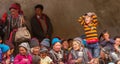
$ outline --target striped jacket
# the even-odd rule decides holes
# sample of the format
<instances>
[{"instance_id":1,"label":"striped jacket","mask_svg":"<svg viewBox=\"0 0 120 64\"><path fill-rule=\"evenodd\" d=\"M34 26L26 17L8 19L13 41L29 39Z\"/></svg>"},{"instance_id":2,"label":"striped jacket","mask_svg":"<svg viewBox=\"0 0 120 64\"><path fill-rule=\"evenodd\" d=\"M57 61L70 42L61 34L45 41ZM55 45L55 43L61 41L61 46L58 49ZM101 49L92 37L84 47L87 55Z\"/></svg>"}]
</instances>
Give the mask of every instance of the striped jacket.
<instances>
[{"instance_id":1,"label":"striped jacket","mask_svg":"<svg viewBox=\"0 0 120 64\"><path fill-rule=\"evenodd\" d=\"M78 21L84 28L85 33L86 37L86 40L88 44L90 44L98 42L98 38L97 29L98 21L97 20L97 16L95 15L90 16L93 18L92 22L88 24L86 24L84 18L85 20L85 16L80 17Z\"/></svg>"}]
</instances>

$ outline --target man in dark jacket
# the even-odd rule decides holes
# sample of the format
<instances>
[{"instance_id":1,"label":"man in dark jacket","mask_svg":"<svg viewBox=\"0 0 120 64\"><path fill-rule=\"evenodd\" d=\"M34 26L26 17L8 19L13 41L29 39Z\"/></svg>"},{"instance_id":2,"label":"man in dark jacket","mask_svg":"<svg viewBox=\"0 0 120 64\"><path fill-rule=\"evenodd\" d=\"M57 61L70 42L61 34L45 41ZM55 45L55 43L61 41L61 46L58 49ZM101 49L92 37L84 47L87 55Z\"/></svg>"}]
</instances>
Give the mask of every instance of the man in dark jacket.
<instances>
[{"instance_id":1,"label":"man in dark jacket","mask_svg":"<svg viewBox=\"0 0 120 64\"><path fill-rule=\"evenodd\" d=\"M31 22L31 28L32 32L31 30L32 34L32 37L36 37L36 38L40 40L38 41L42 41L42 39L44 39L46 37L50 38L52 35L53 30L52 25L49 18L46 14L43 13L43 6L39 4L35 6L35 15L32 17Z\"/></svg>"}]
</instances>

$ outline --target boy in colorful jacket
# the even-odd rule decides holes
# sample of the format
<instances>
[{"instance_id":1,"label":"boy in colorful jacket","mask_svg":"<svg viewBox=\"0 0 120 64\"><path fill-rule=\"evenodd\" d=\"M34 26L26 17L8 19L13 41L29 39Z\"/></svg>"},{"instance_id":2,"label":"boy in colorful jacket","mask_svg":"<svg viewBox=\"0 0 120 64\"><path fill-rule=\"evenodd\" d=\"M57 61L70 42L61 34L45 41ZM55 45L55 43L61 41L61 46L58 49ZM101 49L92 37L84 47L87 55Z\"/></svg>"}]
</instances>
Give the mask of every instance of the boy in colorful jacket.
<instances>
[{"instance_id":1,"label":"boy in colorful jacket","mask_svg":"<svg viewBox=\"0 0 120 64\"><path fill-rule=\"evenodd\" d=\"M87 48L91 51L92 56L95 58L99 57L99 55L100 49L99 51L100 47L99 49L98 39L97 28L98 23L96 14L92 12L90 12L86 14L79 18L78 22L84 27L85 34L86 36L86 41L88 45L87 44Z\"/></svg>"}]
</instances>

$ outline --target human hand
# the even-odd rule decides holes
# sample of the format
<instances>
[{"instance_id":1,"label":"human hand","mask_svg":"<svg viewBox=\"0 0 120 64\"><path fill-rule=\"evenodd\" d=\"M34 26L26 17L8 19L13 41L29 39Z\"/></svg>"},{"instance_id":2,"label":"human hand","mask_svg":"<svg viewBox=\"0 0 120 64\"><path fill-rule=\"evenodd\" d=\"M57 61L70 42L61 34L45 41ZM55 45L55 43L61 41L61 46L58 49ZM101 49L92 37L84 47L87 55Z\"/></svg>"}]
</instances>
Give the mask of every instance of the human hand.
<instances>
[{"instance_id":1,"label":"human hand","mask_svg":"<svg viewBox=\"0 0 120 64\"><path fill-rule=\"evenodd\" d=\"M28 62L28 59L24 58L26 59L24 59L21 61Z\"/></svg>"},{"instance_id":2,"label":"human hand","mask_svg":"<svg viewBox=\"0 0 120 64\"><path fill-rule=\"evenodd\" d=\"M59 64L65 64L63 62L59 62Z\"/></svg>"},{"instance_id":3,"label":"human hand","mask_svg":"<svg viewBox=\"0 0 120 64\"><path fill-rule=\"evenodd\" d=\"M74 61L77 63L78 63L82 62L82 58L78 58L78 59Z\"/></svg>"}]
</instances>

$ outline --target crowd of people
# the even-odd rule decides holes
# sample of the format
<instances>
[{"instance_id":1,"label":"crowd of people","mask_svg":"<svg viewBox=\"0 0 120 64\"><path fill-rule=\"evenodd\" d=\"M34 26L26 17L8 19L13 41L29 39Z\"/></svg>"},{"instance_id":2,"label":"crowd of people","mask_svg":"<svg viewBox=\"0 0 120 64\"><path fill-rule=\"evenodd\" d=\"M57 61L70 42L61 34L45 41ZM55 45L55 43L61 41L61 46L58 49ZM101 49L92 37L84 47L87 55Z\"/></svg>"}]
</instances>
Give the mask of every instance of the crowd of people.
<instances>
[{"instance_id":1,"label":"crowd of people","mask_svg":"<svg viewBox=\"0 0 120 64\"><path fill-rule=\"evenodd\" d=\"M97 27L98 23L97 16L94 12L89 12L85 14L78 19L78 22L83 26L85 33L85 35L78 35L78 37L66 39L67 38L62 38L59 36L52 36L53 30L52 24L49 17L45 14L43 12L44 8L43 5L39 4L35 6L34 11L35 9L35 14L31 19L30 24L31 22L31 29L28 28L26 22L26 20L24 16L24 12L23 12L19 3L12 3L8 11L3 14L0 20L0 64L120 64L120 36L112 37L111 39L109 32L106 30L104 30L99 36L97 33ZM25 26L28 31L27 34L29 33L30 35L29 37L27 36L23 33L25 32L19 33L17 32L21 29L18 29L24 26ZM25 35L24 36L20 38L18 40L18 37L22 35L20 34L24 34ZM15 35L20 35L18 36Z\"/></svg>"}]
</instances>

